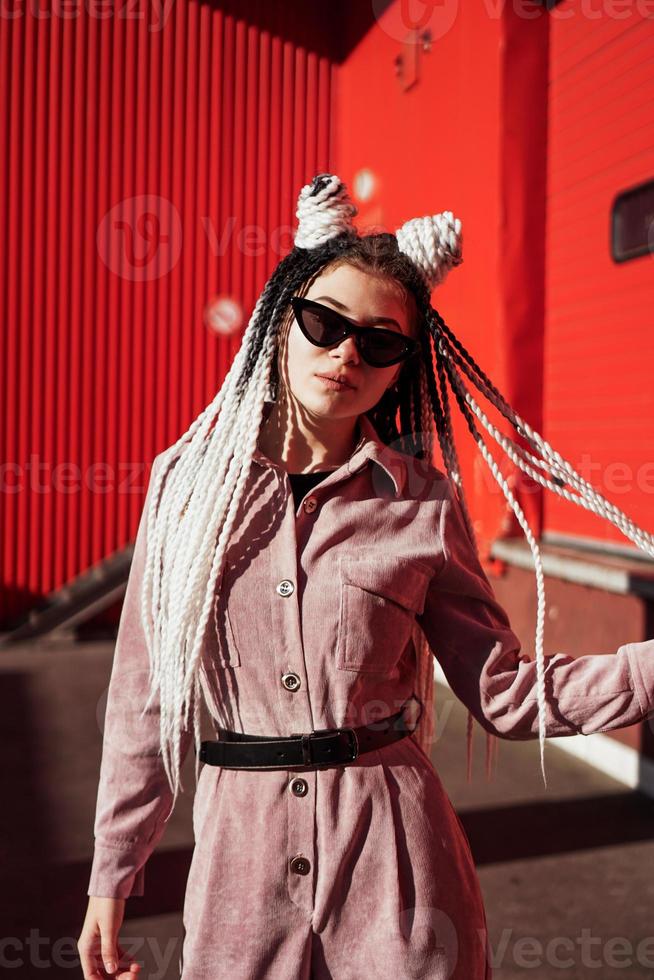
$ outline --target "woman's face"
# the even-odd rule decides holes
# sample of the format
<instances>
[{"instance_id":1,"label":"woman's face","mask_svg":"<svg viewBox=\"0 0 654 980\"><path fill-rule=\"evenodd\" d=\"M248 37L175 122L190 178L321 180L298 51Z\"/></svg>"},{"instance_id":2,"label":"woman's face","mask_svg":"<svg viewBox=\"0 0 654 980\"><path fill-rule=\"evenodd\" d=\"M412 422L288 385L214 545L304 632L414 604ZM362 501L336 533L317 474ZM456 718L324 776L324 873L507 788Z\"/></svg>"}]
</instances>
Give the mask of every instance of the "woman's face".
<instances>
[{"instance_id":1,"label":"woman's face","mask_svg":"<svg viewBox=\"0 0 654 980\"><path fill-rule=\"evenodd\" d=\"M361 358L353 334L331 347L320 348L307 341L293 316L280 361L280 377L295 398L310 414L332 418L347 418L361 414L374 406L397 378L403 362L384 368L372 367ZM397 287L375 276L348 265L341 265L318 276L307 291L306 297L332 308L357 324L393 330L411 336L410 312ZM352 386L335 390L318 378L321 374L345 376Z\"/></svg>"}]
</instances>

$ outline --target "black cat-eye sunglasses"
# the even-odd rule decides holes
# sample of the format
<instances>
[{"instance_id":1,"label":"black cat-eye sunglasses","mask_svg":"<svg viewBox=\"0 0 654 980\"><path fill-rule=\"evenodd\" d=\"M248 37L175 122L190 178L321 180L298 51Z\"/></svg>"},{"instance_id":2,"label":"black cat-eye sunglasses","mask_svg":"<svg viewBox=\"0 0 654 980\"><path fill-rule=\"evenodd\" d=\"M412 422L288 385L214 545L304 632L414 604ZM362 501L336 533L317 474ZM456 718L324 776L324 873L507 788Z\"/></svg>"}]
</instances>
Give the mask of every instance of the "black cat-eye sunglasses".
<instances>
[{"instance_id":1,"label":"black cat-eye sunglasses","mask_svg":"<svg viewBox=\"0 0 654 980\"><path fill-rule=\"evenodd\" d=\"M360 327L331 308L304 297L291 297L291 303L295 317L304 336L313 344L320 347L329 347L339 343L349 335L354 335L358 350L365 362L374 367L387 367L409 358L418 352L419 348L418 342L404 334L379 327Z\"/></svg>"}]
</instances>

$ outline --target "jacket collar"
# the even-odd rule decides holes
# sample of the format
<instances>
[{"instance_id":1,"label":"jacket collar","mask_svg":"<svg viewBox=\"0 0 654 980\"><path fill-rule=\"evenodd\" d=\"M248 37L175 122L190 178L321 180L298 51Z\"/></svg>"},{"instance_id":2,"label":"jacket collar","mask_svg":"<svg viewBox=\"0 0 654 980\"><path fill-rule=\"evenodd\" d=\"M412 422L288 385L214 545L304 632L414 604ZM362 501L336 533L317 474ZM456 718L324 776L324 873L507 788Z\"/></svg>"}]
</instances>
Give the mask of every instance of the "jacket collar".
<instances>
[{"instance_id":1,"label":"jacket collar","mask_svg":"<svg viewBox=\"0 0 654 980\"><path fill-rule=\"evenodd\" d=\"M404 455L388 446L381 440L373 424L367 415L363 414L358 417L363 439L363 443L353 454L347 462L348 472L353 473L361 469L369 459L374 462L386 472L393 482L396 497L400 495L404 488L407 474L406 461Z\"/></svg>"},{"instance_id":2,"label":"jacket collar","mask_svg":"<svg viewBox=\"0 0 654 980\"><path fill-rule=\"evenodd\" d=\"M338 473L345 467L347 473L352 474L362 469L370 460L383 469L389 476L393 484L396 498L402 493L405 485L407 474L405 455L386 445L379 436L374 426L366 414L360 414L359 421L361 436L360 443L350 458L333 472ZM263 454L257 445L253 454L253 460L265 467L280 468ZM266 404L264 411L264 418L270 410Z\"/></svg>"}]
</instances>

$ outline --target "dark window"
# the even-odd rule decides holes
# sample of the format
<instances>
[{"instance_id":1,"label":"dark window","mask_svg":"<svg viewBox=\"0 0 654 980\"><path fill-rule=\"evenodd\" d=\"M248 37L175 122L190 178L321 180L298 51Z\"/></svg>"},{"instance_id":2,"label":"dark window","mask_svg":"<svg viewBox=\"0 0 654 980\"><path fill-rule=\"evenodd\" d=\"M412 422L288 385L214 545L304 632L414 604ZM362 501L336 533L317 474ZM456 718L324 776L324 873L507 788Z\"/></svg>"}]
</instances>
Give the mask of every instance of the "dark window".
<instances>
[{"instance_id":1,"label":"dark window","mask_svg":"<svg viewBox=\"0 0 654 980\"><path fill-rule=\"evenodd\" d=\"M611 250L613 259L617 262L623 262L654 251L654 179L618 194L613 201L611 217Z\"/></svg>"}]
</instances>

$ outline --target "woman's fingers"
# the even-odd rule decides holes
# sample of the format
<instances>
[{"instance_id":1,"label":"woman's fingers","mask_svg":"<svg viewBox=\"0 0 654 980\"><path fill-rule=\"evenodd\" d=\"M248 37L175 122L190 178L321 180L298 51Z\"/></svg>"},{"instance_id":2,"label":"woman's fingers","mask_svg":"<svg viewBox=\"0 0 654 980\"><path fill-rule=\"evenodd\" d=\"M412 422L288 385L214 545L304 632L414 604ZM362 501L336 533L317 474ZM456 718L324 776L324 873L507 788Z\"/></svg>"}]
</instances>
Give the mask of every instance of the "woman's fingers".
<instances>
[{"instance_id":1,"label":"woman's fingers","mask_svg":"<svg viewBox=\"0 0 654 980\"><path fill-rule=\"evenodd\" d=\"M78 949L84 980L105 980L108 975L103 964L100 948L100 937L98 933L87 938L83 932L78 941Z\"/></svg>"},{"instance_id":2,"label":"woman's fingers","mask_svg":"<svg viewBox=\"0 0 654 980\"><path fill-rule=\"evenodd\" d=\"M110 978L114 980L136 980L141 969L141 965L135 961L118 946L115 970L109 971L104 962L104 956L99 950L89 955L84 953L80 946L80 960L85 980L106 980Z\"/></svg>"},{"instance_id":3,"label":"woman's fingers","mask_svg":"<svg viewBox=\"0 0 654 980\"><path fill-rule=\"evenodd\" d=\"M119 973L116 976L118 980L134 980L138 977L141 965L133 961L128 968L121 969Z\"/></svg>"},{"instance_id":4,"label":"woman's fingers","mask_svg":"<svg viewBox=\"0 0 654 980\"><path fill-rule=\"evenodd\" d=\"M80 953L80 963L81 963L84 980L105 980L106 974L101 964L97 964L87 957Z\"/></svg>"},{"instance_id":5,"label":"woman's fingers","mask_svg":"<svg viewBox=\"0 0 654 980\"><path fill-rule=\"evenodd\" d=\"M136 962L130 954L125 952L119 944L118 947L119 958L118 965L118 969L115 975L118 980L135 980L141 968L140 964Z\"/></svg>"}]
</instances>

